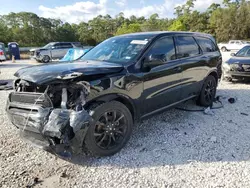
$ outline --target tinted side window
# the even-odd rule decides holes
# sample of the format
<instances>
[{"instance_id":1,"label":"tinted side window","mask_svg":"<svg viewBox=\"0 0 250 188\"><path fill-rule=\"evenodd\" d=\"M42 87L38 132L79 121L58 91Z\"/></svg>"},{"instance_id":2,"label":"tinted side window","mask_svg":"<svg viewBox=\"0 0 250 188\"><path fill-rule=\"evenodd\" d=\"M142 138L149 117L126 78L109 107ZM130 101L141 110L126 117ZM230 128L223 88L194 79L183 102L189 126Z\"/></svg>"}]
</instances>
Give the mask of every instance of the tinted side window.
<instances>
[{"instance_id":1,"label":"tinted side window","mask_svg":"<svg viewBox=\"0 0 250 188\"><path fill-rule=\"evenodd\" d=\"M176 58L175 49L174 40L173 42L173 37L163 37L165 38L158 39L153 45L153 46L147 54L147 56L151 56L150 55L154 56L161 57L162 61L166 62L168 61L175 60Z\"/></svg>"},{"instance_id":2,"label":"tinted side window","mask_svg":"<svg viewBox=\"0 0 250 188\"><path fill-rule=\"evenodd\" d=\"M213 41L207 38L201 37L195 37L203 52L213 52L217 51L217 49Z\"/></svg>"},{"instance_id":3,"label":"tinted side window","mask_svg":"<svg viewBox=\"0 0 250 188\"><path fill-rule=\"evenodd\" d=\"M62 47L61 43L57 43L53 46L57 49L60 49Z\"/></svg>"},{"instance_id":4,"label":"tinted side window","mask_svg":"<svg viewBox=\"0 0 250 188\"><path fill-rule=\"evenodd\" d=\"M193 37L185 36L178 36L177 38L176 36L176 41L178 50L177 57L180 58L190 57L195 56L201 53L199 47Z\"/></svg>"},{"instance_id":5,"label":"tinted side window","mask_svg":"<svg viewBox=\"0 0 250 188\"><path fill-rule=\"evenodd\" d=\"M61 48L72 48L73 47L71 43L61 43Z\"/></svg>"}]
</instances>

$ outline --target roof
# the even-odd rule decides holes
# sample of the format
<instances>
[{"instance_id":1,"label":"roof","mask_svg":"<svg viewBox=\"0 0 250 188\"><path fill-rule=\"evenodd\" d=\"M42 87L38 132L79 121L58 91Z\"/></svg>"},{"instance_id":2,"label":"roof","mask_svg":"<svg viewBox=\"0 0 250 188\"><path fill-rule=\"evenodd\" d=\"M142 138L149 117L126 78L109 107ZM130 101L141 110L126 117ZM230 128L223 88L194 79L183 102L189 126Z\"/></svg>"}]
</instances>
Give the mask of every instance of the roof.
<instances>
[{"instance_id":1,"label":"roof","mask_svg":"<svg viewBox=\"0 0 250 188\"><path fill-rule=\"evenodd\" d=\"M163 34L187 34L200 35L212 37L212 35L204 33L196 32L179 31L154 31L152 32L143 32L133 33L121 35L119 36L131 36L144 35L148 35L155 36Z\"/></svg>"},{"instance_id":2,"label":"roof","mask_svg":"<svg viewBox=\"0 0 250 188\"><path fill-rule=\"evenodd\" d=\"M16 42L9 42L8 45L13 44L17 44L18 46L18 43Z\"/></svg>"}]
</instances>

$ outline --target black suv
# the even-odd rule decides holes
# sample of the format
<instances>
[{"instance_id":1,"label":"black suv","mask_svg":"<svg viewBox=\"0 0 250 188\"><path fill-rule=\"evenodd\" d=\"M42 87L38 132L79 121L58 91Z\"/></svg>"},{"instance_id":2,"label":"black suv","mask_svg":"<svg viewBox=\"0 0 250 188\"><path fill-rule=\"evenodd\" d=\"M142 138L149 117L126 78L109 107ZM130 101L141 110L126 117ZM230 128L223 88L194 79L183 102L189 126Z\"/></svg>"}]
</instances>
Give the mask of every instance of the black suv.
<instances>
[{"instance_id":1,"label":"black suv","mask_svg":"<svg viewBox=\"0 0 250 188\"><path fill-rule=\"evenodd\" d=\"M94 155L103 156L115 154L125 146L129 139L135 122L185 101L195 98L201 106L210 106L213 102L216 93L217 83L221 76L221 67L222 59L214 38L208 34L184 32L150 32L124 35L111 38L103 42L91 50L80 60L74 62L35 66L22 69L16 72L15 91L9 95L7 105L7 113L12 123L19 129L24 137L48 150L64 156L73 152L86 151Z\"/></svg>"}]
</instances>

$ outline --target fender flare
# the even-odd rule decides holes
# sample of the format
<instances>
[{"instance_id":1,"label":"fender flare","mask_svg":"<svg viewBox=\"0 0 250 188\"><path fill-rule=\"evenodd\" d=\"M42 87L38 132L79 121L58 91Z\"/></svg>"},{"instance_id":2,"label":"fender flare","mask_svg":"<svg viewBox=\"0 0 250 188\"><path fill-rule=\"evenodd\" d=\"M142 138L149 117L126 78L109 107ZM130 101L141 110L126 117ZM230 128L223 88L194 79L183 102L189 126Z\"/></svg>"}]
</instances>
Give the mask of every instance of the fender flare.
<instances>
[{"instance_id":1,"label":"fender flare","mask_svg":"<svg viewBox=\"0 0 250 188\"><path fill-rule=\"evenodd\" d=\"M94 103L103 102L109 102L113 100L119 101L120 102L124 104L130 111L133 117L134 121L135 121L139 118L139 114L140 114L138 110L139 110L136 106L133 100L128 96L124 94L118 93L112 93L108 94L101 96L98 97L90 100L91 101L87 101L86 106L89 106Z\"/></svg>"}]
</instances>

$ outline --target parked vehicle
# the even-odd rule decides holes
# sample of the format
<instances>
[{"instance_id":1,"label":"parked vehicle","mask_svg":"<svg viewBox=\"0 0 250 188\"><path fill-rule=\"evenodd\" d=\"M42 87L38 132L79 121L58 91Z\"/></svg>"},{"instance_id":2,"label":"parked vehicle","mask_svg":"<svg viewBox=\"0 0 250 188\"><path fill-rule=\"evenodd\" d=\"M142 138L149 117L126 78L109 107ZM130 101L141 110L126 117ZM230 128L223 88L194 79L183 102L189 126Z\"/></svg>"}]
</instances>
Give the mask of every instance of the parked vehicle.
<instances>
[{"instance_id":1,"label":"parked vehicle","mask_svg":"<svg viewBox=\"0 0 250 188\"><path fill-rule=\"evenodd\" d=\"M3 50L0 49L0 61L5 61L6 59L5 55Z\"/></svg>"},{"instance_id":2,"label":"parked vehicle","mask_svg":"<svg viewBox=\"0 0 250 188\"><path fill-rule=\"evenodd\" d=\"M72 48L77 48L81 47L81 44L77 42L53 42L48 44L42 48L36 49L32 49L30 50L31 56L31 58L33 58L37 60L39 62L47 63L51 61L52 60L58 59L62 59L71 47Z\"/></svg>"},{"instance_id":3,"label":"parked vehicle","mask_svg":"<svg viewBox=\"0 0 250 188\"><path fill-rule=\"evenodd\" d=\"M236 53L237 54L233 53L230 55L232 56L229 60L224 63L223 64L223 79L227 80L228 81L232 81L233 78L239 79L246 78L250 78L250 45L248 46L246 46Z\"/></svg>"},{"instance_id":4,"label":"parked vehicle","mask_svg":"<svg viewBox=\"0 0 250 188\"><path fill-rule=\"evenodd\" d=\"M244 41L240 40L231 40L227 43L219 43L218 45L221 51L225 52L228 51L235 50L239 50L243 48L244 46L249 45L249 42Z\"/></svg>"},{"instance_id":5,"label":"parked vehicle","mask_svg":"<svg viewBox=\"0 0 250 188\"><path fill-rule=\"evenodd\" d=\"M1 55L0 56L1 56L0 59L2 61L6 60L7 58L6 53L5 44L1 42L0 43L0 50L4 51L3 52L3 55ZM4 55L4 57L2 56Z\"/></svg>"},{"instance_id":6,"label":"parked vehicle","mask_svg":"<svg viewBox=\"0 0 250 188\"><path fill-rule=\"evenodd\" d=\"M32 142L41 145L47 150L52 148L58 155L64 155L66 151L73 152L85 150L96 156L105 156L114 154L121 150L129 140L134 123L140 120L161 112L180 103L195 98L199 104L206 107L212 105L216 93L217 83L220 78L222 57L214 39L211 35L199 33L181 32L149 32L147 33L138 33L119 36L108 39L92 49L79 60L71 63L63 63L35 66L22 69L15 73L17 79L14 83L15 91L10 94L7 103L7 113L12 123L23 132L24 137L32 140Z\"/></svg>"}]
</instances>

